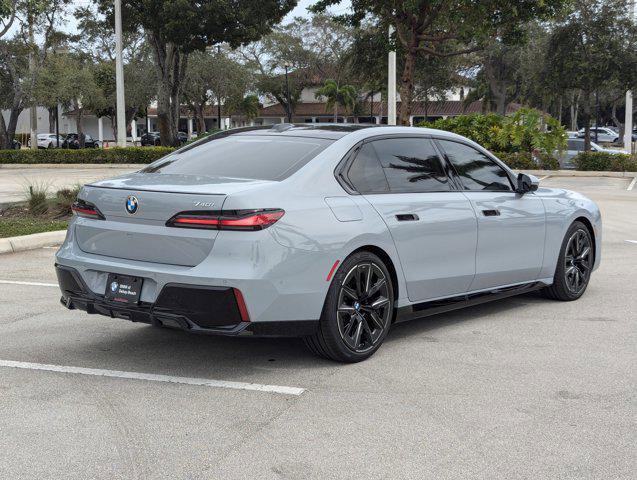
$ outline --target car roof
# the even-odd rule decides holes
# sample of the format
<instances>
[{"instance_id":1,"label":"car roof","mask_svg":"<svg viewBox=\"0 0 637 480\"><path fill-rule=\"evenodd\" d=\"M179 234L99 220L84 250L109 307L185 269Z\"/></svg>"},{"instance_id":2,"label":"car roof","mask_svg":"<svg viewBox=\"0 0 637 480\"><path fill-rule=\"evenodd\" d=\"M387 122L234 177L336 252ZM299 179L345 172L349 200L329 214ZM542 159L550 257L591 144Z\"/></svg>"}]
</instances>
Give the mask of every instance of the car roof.
<instances>
[{"instance_id":1,"label":"car roof","mask_svg":"<svg viewBox=\"0 0 637 480\"><path fill-rule=\"evenodd\" d=\"M399 126L394 126L371 124L287 124L283 123L267 126L246 127L228 130L217 135L267 136L291 136L337 140L348 135L353 134L360 138L364 138L383 134L432 135L444 136L452 138L462 138L455 134L447 131L419 127Z\"/></svg>"},{"instance_id":2,"label":"car roof","mask_svg":"<svg viewBox=\"0 0 637 480\"><path fill-rule=\"evenodd\" d=\"M336 140L348 134L359 130L377 126L372 124L334 124L330 123L318 124L300 124L282 123L268 126L258 126L235 129L226 131L229 134L252 136L261 136L265 135L280 136L320 138Z\"/></svg>"}]
</instances>

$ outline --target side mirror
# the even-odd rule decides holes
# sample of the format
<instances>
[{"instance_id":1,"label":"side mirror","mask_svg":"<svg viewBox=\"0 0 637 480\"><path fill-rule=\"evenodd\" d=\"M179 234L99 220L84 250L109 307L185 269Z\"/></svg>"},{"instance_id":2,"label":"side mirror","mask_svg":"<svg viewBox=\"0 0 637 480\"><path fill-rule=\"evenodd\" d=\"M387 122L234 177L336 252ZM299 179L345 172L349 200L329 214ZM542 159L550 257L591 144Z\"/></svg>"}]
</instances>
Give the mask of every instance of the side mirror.
<instances>
[{"instance_id":1,"label":"side mirror","mask_svg":"<svg viewBox=\"0 0 637 480\"><path fill-rule=\"evenodd\" d=\"M526 193L536 191L539 186L539 179L532 175L521 173L519 173L517 179L517 187L516 192L522 195Z\"/></svg>"}]
</instances>

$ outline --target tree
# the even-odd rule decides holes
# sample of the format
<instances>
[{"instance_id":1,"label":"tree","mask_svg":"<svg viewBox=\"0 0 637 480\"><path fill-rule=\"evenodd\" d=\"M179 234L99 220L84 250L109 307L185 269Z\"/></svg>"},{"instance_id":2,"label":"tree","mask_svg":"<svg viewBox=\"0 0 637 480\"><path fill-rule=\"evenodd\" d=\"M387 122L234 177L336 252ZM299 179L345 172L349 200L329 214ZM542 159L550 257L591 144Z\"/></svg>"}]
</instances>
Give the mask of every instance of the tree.
<instances>
[{"instance_id":1,"label":"tree","mask_svg":"<svg viewBox=\"0 0 637 480\"><path fill-rule=\"evenodd\" d=\"M193 112L197 121L199 134L206 131L204 112L205 106L213 100L219 105L223 105L227 111L240 104L250 84L250 76L248 70L229 56L226 52L220 51L214 53L208 52L195 52L191 55L189 65L184 84L183 95L185 101Z\"/></svg>"},{"instance_id":2,"label":"tree","mask_svg":"<svg viewBox=\"0 0 637 480\"><path fill-rule=\"evenodd\" d=\"M225 42L234 48L259 39L270 31L296 4L296 0L264 0L257 2L230 2L219 0L196 1L192 0L123 0L122 5L126 30L142 28L152 48L158 85L157 96L159 129L163 145L177 145L177 134L182 88L189 56L193 51L202 51L207 47ZM112 19L112 0L100 0L101 7Z\"/></svg>"},{"instance_id":3,"label":"tree","mask_svg":"<svg viewBox=\"0 0 637 480\"><path fill-rule=\"evenodd\" d=\"M0 39L9 31L13 24L15 20L16 12L16 0L0 0Z\"/></svg>"},{"instance_id":4,"label":"tree","mask_svg":"<svg viewBox=\"0 0 637 480\"><path fill-rule=\"evenodd\" d=\"M352 13L341 18L356 25L371 15L385 28L393 24L396 29L396 41L402 48L403 65L400 80L400 94L401 100L400 123L408 125L411 112L414 89L416 63L418 56L443 57L451 57L461 55L481 49L487 40L493 38L514 38L521 24L533 18L553 15L568 0L527 0L516 2L505 0L482 0L478 2L473 0L452 1L440 0L415 0L406 2L391 0L352 0ZM313 7L313 11L323 11L330 6L341 3L341 0L321 0Z\"/></svg>"},{"instance_id":5,"label":"tree","mask_svg":"<svg viewBox=\"0 0 637 480\"><path fill-rule=\"evenodd\" d=\"M580 90L585 132L585 148L590 150L590 129L592 105L596 92L608 85L625 90L634 87L637 82L637 29L627 14L626 2L615 0L582 0L577 3L575 10L558 23L550 37L546 57L546 65L550 67L547 72L548 80L561 89Z\"/></svg>"},{"instance_id":6,"label":"tree","mask_svg":"<svg viewBox=\"0 0 637 480\"><path fill-rule=\"evenodd\" d=\"M30 80L28 60L28 48L21 42L17 40L5 41L0 39L0 85L4 86L0 90L0 149L7 149L11 147L20 114L27 105L30 88ZM8 110L8 124L5 120L2 110Z\"/></svg>"},{"instance_id":7,"label":"tree","mask_svg":"<svg viewBox=\"0 0 637 480\"><path fill-rule=\"evenodd\" d=\"M72 37L74 51L92 57L94 65L92 70L99 94L87 100L87 108L97 116L110 118L114 137L117 137L115 57L115 37L112 25L92 7L87 6L75 9L75 16L78 20L79 35ZM157 92L157 84L151 49L145 38L141 29L131 28L124 35L123 42L125 101L125 120L127 125L135 118L142 116Z\"/></svg>"},{"instance_id":8,"label":"tree","mask_svg":"<svg viewBox=\"0 0 637 480\"><path fill-rule=\"evenodd\" d=\"M252 94L244 97L240 103L238 107L239 111L245 116L248 121L252 120L258 116L259 112L260 104L258 96Z\"/></svg>"},{"instance_id":9,"label":"tree","mask_svg":"<svg viewBox=\"0 0 637 480\"><path fill-rule=\"evenodd\" d=\"M331 78L339 82L351 76L351 49L354 39L354 29L335 21L331 17L323 15L315 15L311 19L297 18L286 24L277 27L260 41L242 48L240 52L255 78L255 84L257 91L281 104L293 116L296 104L304 88L319 85L325 80ZM285 65L288 65L289 100L285 74Z\"/></svg>"},{"instance_id":10,"label":"tree","mask_svg":"<svg viewBox=\"0 0 637 480\"><path fill-rule=\"evenodd\" d=\"M355 87L351 85L345 85L341 86L334 80L330 79L325 81L324 85L316 91L316 99L323 97L326 99L326 109L334 108L334 123L337 123L338 119L338 107L339 105L346 109L352 110L356 104L358 97Z\"/></svg>"},{"instance_id":11,"label":"tree","mask_svg":"<svg viewBox=\"0 0 637 480\"><path fill-rule=\"evenodd\" d=\"M49 132L55 132L56 108L59 104L69 104L72 95L68 88L67 79L68 75L75 69L76 65L69 61L66 54L54 54L48 56L43 65L39 73L35 86L34 97L38 105L46 107L49 112Z\"/></svg>"}]
</instances>

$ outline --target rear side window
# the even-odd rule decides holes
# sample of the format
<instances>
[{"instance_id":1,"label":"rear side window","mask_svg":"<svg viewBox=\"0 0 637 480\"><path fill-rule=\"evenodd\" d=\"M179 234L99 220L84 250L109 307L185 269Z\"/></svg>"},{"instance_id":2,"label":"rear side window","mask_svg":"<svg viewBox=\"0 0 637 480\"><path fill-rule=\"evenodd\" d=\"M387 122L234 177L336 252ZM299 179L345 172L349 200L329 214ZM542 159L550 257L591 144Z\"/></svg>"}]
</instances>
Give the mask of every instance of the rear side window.
<instances>
[{"instance_id":1,"label":"rear side window","mask_svg":"<svg viewBox=\"0 0 637 480\"><path fill-rule=\"evenodd\" d=\"M388 183L390 191L396 193L425 192L447 191L451 190L448 178L444 170L437 152L429 139L421 138L394 138L378 140L371 142L375 150Z\"/></svg>"},{"instance_id":2,"label":"rear side window","mask_svg":"<svg viewBox=\"0 0 637 480\"><path fill-rule=\"evenodd\" d=\"M448 159L458 174L465 189L475 191L511 191L512 189L509 176L503 168L483 153L470 146L456 142L443 140L438 140Z\"/></svg>"},{"instance_id":3,"label":"rear side window","mask_svg":"<svg viewBox=\"0 0 637 480\"><path fill-rule=\"evenodd\" d=\"M363 145L349 169L347 175L350 182L360 194L371 193L385 193L389 191L389 187L384 173L375 151L370 142Z\"/></svg>"},{"instance_id":4,"label":"rear side window","mask_svg":"<svg viewBox=\"0 0 637 480\"><path fill-rule=\"evenodd\" d=\"M289 136L281 137L250 135L232 135L208 141L199 145L176 152L153 163L140 172L145 173L184 174L249 179L281 181L298 170L331 144L333 140Z\"/></svg>"}]
</instances>

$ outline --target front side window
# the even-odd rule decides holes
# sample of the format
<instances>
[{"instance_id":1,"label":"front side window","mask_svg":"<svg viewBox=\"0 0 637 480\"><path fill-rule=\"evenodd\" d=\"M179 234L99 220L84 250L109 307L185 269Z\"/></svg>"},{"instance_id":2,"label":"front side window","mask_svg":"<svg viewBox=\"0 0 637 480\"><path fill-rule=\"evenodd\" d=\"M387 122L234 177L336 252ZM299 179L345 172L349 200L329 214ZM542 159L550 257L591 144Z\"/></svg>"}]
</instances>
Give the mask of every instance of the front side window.
<instances>
[{"instance_id":1,"label":"front side window","mask_svg":"<svg viewBox=\"0 0 637 480\"><path fill-rule=\"evenodd\" d=\"M453 141L443 140L438 140L449 161L457 172L466 190L477 191L512 191L511 181L506 171L499 165L487 156L473 147Z\"/></svg>"},{"instance_id":2,"label":"front side window","mask_svg":"<svg viewBox=\"0 0 637 480\"><path fill-rule=\"evenodd\" d=\"M449 191L451 189L448 178L444 170L438 154L431 141L425 138L390 138L371 142L377 155L386 178L391 192L400 193Z\"/></svg>"},{"instance_id":3,"label":"front side window","mask_svg":"<svg viewBox=\"0 0 637 480\"><path fill-rule=\"evenodd\" d=\"M331 140L316 138L297 137L287 136L232 135L205 141L199 145L194 145L171 154L151 164L140 173L153 173L199 175L247 179L279 181L286 178L298 170L331 144Z\"/></svg>"}]
</instances>

